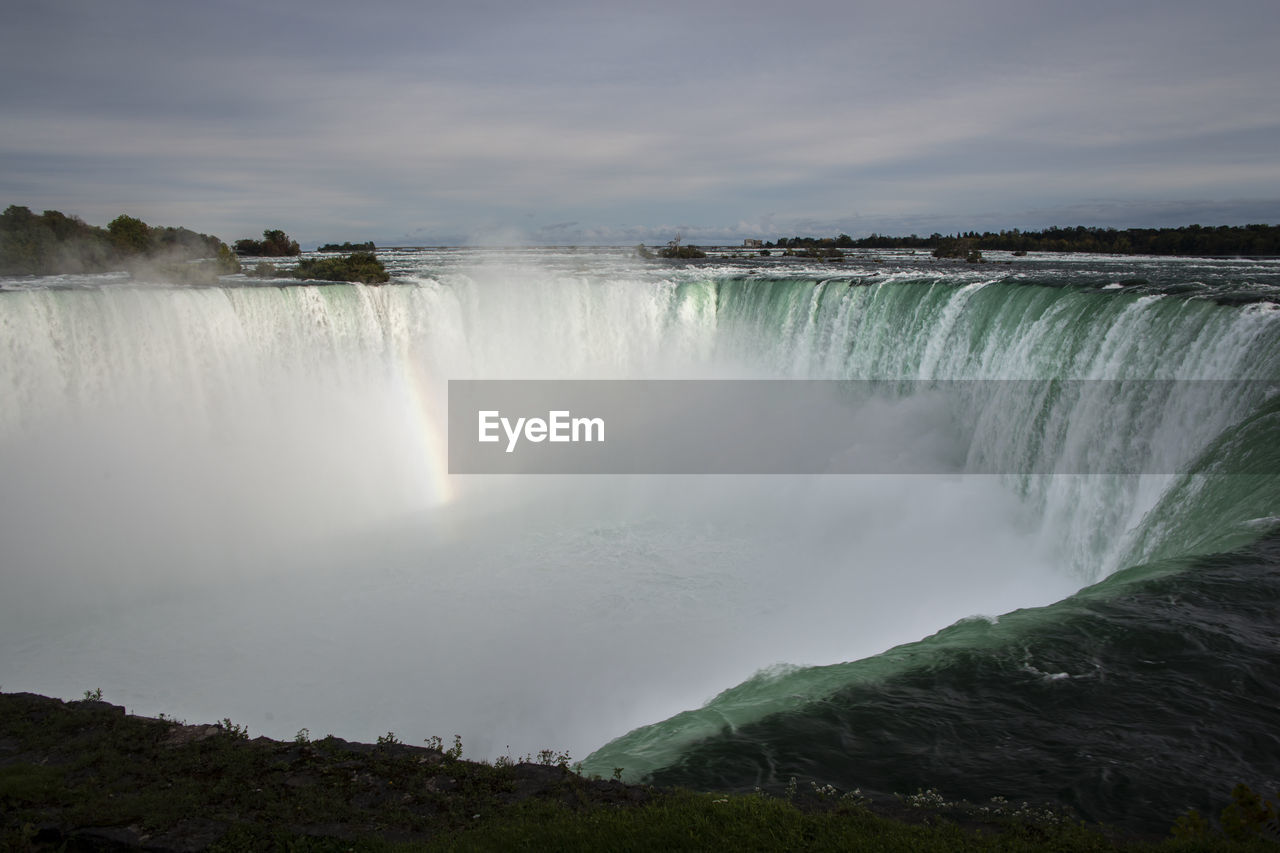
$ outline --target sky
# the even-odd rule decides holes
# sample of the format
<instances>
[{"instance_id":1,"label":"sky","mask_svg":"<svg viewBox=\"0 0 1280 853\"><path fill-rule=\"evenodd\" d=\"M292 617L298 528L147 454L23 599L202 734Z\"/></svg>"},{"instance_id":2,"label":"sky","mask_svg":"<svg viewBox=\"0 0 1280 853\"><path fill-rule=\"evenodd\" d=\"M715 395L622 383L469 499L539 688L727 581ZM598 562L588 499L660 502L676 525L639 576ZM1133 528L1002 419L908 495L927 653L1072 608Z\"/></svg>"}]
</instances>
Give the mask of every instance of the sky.
<instances>
[{"instance_id":1,"label":"sky","mask_svg":"<svg viewBox=\"0 0 1280 853\"><path fill-rule=\"evenodd\" d=\"M100 226L124 212L156 225L181 225L231 241L280 227L305 245L344 240L427 245L500 243L615 244L686 242L727 243L795 235L900 234L1078 225L1146 227L1280 222L1280 17L1273 0L1077 0L1071 4L990 0L612 2L475 0L469 2L161 0L7 0L0 47L0 204L59 210Z\"/></svg>"}]
</instances>

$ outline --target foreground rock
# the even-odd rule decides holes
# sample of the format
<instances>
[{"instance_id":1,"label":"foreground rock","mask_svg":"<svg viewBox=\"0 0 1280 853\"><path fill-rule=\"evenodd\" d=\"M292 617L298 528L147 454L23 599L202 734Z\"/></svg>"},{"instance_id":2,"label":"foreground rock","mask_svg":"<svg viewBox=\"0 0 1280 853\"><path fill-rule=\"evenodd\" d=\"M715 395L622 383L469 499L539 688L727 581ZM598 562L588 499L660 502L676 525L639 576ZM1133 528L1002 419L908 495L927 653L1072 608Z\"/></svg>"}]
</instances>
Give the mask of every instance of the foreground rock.
<instances>
[{"instance_id":1,"label":"foreground rock","mask_svg":"<svg viewBox=\"0 0 1280 853\"><path fill-rule=\"evenodd\" d=\"M266 836L417 841L472 825L522 800L547 800L571 805L640 804L652 795L648 788L580 777L565 767L524 762L493 765L462 760L458 750L406 745L389 736L373 746L334 738L280 742L261 737L252 740L235 724L196 725L128 715L123 707L92 700L65 702L32 694L0 694L0 815L0 849L138 849L156 851L198 851L220 842L241 840L250 848Z\"/></svg>"}]
</instances>

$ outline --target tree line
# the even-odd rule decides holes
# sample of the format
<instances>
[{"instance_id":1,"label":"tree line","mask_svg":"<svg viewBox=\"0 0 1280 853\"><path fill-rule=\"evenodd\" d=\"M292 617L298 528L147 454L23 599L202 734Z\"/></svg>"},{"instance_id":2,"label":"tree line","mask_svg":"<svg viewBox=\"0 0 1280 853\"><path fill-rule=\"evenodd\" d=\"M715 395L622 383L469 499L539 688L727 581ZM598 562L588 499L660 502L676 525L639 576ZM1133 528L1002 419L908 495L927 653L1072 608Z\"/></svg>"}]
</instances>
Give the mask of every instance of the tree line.
<instances>
[{"instance_id":1,"label":"tree line","mask_svg":"<svg viewBox=\"0 0 1280 853\"><path fill-rule=\"evenodd\" d=\"M209 260L210 273L223 274L239 272L239 262L226 244L217 238L181 227L150 226L140 219L124 214L113 219L105 228L89 225L79 218L49 209L38 215L25 206L10 205L0 216L0 275L43 275L73 273L92 273L134 268L145 263L179 264L199 260Z\"/></svg>"},{"instance_id":2,"label":"tree line","mask_svg":"<svg viewBox=\"0 0 1280 853\"><path fill-rule=\"evenodd\" d=\"M1210 226L1192 225L1175 228L1135 228L1123 229L1077 226L1073 228L1052 227L1041 231L1002 230L998 232L967 231L949 235L937 233L924 237L913 234L907 237L895 237L873 233L865 238L855 239L844 233L834 238L795 237L764 244L769 248L798 249L881 249L904 248L931 249L948 240L961 241L973 249L984 250L1126 254L1217 256L1280 256L1280 225L1251 224L1243 226Z\"/></svg>"},{"instance_id":3,"label":"tree line","mask_svg":"<svg viewBox=\"0 0 1280 853\"><path fill-rule=\"evenodd\" d=\"M376 246L374 242L370 241L359 243L354 243L347 241L341 244L331 243L324 244L318 247L317 251L326 253L337 252L345 252L349 253L358 252L372 252L376 251Z\"/></svg>"}]
</instances>

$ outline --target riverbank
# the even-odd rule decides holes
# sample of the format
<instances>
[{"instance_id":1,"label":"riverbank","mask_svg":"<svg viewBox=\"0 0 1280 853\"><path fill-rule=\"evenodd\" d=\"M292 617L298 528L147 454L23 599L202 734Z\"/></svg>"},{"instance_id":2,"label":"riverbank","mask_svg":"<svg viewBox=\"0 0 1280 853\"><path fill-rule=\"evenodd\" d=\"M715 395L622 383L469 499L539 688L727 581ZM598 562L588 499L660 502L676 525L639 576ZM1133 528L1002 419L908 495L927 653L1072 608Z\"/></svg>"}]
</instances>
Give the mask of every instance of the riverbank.
<instances>
[{"instance_id":1,"label":"riverbank","mask_svg":"<svg viewBox=\"0 0 1280 853\"><path fill-rule=\"evenodd\" d=\"M391 732L369 745L328 737L313 740L304 728L292 743L254 738L231 720L206 725L134 716L96 697L70 702L24 693L0 694L0 842L3 850L328 850L507 849L774 849L1031 850L1254 849L1222 840L1154 842L1083 825L1051 810L1009 803L978 806L945 802L930 791L883 801L811 785L797 785L781 796L700 793L586 778L572 771L568 756L549 753L490 764L462 759L462 744L403 745Z\"/></svg>"}]
</instances>

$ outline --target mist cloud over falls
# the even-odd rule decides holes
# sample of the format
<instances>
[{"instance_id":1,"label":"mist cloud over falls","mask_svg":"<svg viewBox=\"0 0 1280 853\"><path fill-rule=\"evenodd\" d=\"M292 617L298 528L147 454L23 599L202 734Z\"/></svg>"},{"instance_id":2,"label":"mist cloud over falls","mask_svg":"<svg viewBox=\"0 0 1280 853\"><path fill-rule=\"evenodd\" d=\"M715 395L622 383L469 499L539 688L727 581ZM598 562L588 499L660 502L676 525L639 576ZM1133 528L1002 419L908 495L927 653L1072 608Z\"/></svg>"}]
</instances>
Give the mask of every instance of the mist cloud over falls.
<instances>
[{"instance_id":1,"label":"mist cloud over falls","mask_svg":"<svg viewBox=\"0 0 1280 853\"><path fill-rule=\"evenodd\" d=\"M431 364L530 365L572 376L584 342L618 370L672 372L663 345L678 341L685 360L714 328L700 310L656 311L654 325L639 323L641 302L677 298L676 288L630 288L603 294L544 279L507 304L487 294L433 284L378 290L356 287L179 291L135 288L7 293L0 308L15 343L0 386L11 401L0 438L0 535L5 555L2 683L70 697L97 685L132 709L206 719L232 718L280 738L301 728L367 739L393 729L407 740L457 732L482 755L566 748L581 756L617 733L698 703L764 665L831 661L870 654L961 617L1056 595L1028 581L1032 527L1011 498L983 480L744 478L468 478L446 487L429 426L444 383L429 378ZM583 338L514 333L539 299L550 323L585 306L632 331L623 337L596 329ZM406 310L403 299L436 299L433 312ZM509 332L459 339L456 328ZM946 594L919 596L924 583Z\"/></svg>"}]
</instances>

